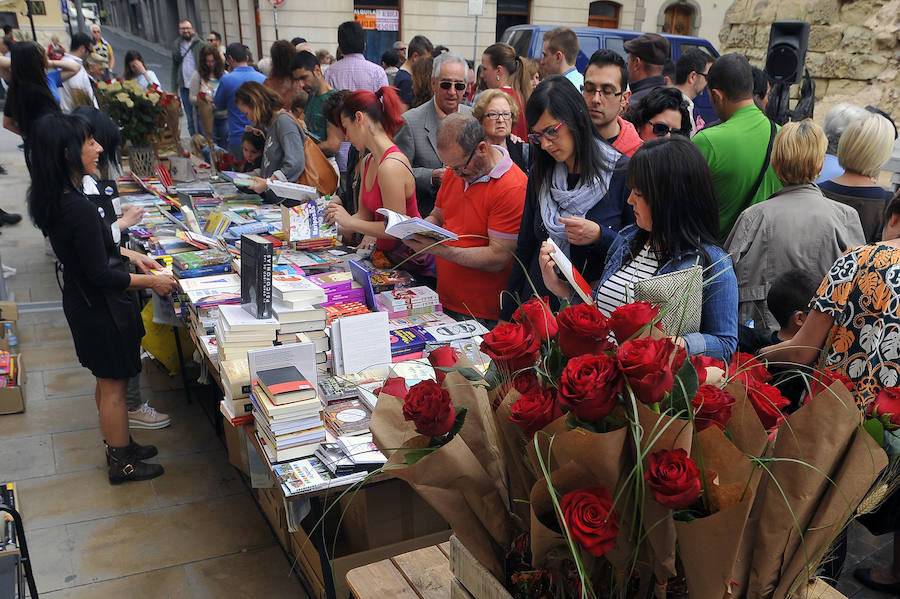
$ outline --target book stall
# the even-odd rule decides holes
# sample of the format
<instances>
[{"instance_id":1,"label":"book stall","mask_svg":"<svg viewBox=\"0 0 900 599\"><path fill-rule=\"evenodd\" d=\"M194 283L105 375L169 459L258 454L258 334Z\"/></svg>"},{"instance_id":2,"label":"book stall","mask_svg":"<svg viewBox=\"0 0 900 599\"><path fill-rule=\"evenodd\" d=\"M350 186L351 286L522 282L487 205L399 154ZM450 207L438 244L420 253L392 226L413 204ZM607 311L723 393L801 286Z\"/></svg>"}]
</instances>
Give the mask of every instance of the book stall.
<instances>
[{"instance_id":1,"label":"book stall","mask_svg":"<svg viewBox=\"0 0 900 599\"><path fill-rule=\"evenodd\" d=\"M489 331L475 320L456 321L443 313L438 295L409 272L376 266L377 258L339 244L337 231L322 218L330 198L300 184L272 184L283 205L264 205L258 196L242 193L244 177L224 172L224 181L172 184L161 170L157 179L120 179L120 203L145 206L145 219L131 230L132 244L153 256L180 281L181 291L166 299L194 343L211 392L199 398L222 427L231 463L244 472L267 519L314 597L450 596L463 598L624 597L840 597L817 574L853 516L876 509L891 487L885 469L897 440L884 416L861 414L844 382L824 371L813 375L801 408L790 414L765 365L744 354L735 354L730 364L687 354L673 343L680 317L646 302L626 303L606 319L590 301L553 311L539 298L521 305L511 321ZM387 214L388 228L401 237L427 226ZM454 236L438 227L426 232L438 240Z\"/></svg>"}]
</instances>

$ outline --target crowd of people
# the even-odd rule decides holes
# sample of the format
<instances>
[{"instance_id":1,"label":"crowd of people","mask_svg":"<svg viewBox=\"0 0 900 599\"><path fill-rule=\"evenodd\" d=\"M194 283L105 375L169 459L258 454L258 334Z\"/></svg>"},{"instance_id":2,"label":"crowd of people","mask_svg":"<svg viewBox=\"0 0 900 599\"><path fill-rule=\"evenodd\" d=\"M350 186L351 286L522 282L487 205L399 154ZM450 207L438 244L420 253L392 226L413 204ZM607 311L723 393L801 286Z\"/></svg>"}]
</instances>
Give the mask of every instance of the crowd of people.
<instances>
[{"instance_id":1,"label":"crowd of people","mask_svg":"<svg viewBox=\"0 0 900 599\"><path fill-rule=\"evenodd\" d=\"M849 378L858 407L865 409L881 389L900 383L900 355L897 351L900 244L900 197L879 186L876 179L890 156L898 133L892 120L877 108L840 104L827 112L823 128L808 119L779 126L765 115L769 77L737 53L716 58L698 49L685 50L673 64L668 39L649 32L625 42L625 56L603 48L592 54L583 73L575 69L579 38L566 27L546 32L539 61L521 56L504 42L485 47L477 65L422 35L397 43L375 63L367 60L365 31L353 20L338 26L336 60L326 51L314 52L305 38L275 41L267 57L255 62L248 48L210 31L204 44L189 21L182 21L173 47L171 91L181 96L189 135L203 134L255 176L252 187L269 201L278 201L267 189L270 178L297 182L313 164L310 151L321 152L341 177L325 218L338 224L346 240L414 272L436 286L445 311L460 318L476 318L488 326L510 319L517 306L537 294L556 307L563 301L581 301L559 269L568 262L591 284L595 306L608 315L660 276L699 268L703 280L697 325L668 333L689 353L727 360L739 349L776 361L827 368ZM78 106L96 106L92 86L114 69L114 51L95 25L91 35L75 34L66 53L56 40L47 50L29 42L6 42L10 57L0 59L0 73L10 86L3 126L22 135L29 167L63 169L64 176L33 185L29 198L33 218L63 257L75 242L60 219L95 220L80 199L82 175L93 173L96 130L79 117L63 116ZM129 445L123 399L126 381L136 373L131 353L109 343L102 350L120 352L114 366L84 358L98 378L98 404L114 462ZM69 310L76 314L100 290L167 286L171 283L112 273L105 256L117 253L105 230L90 249L97 271L67 268L67 282L83 293L63 292ZM379 207L426 219L457 234L460 240L436 245L424 236L400 241L387 234ZM146 86L162 84L137 51L124 58L124 76ZM52 141L57 156L31 155L32 141L48 135L51 127L72 139ZM193 110L202 100L214 103L214 131L204 131ZM871 585L900 583L900 567L867 572ZM706 89L717 119L708 123L695 109L694 99ZM79 356L102 351L73 325ZM11 224L17 215L2 213L0 221Z\"/></svg>"}]
</instances>

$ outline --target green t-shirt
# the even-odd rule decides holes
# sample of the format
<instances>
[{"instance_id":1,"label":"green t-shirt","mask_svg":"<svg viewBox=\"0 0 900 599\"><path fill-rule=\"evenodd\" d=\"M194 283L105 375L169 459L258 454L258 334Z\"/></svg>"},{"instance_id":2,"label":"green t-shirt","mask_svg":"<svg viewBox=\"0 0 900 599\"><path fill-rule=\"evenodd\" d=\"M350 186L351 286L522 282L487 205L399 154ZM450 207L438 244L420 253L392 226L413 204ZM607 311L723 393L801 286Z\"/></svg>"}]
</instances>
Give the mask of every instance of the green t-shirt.
<instances>
[{"instance_id":1,"label":"green t-shirt","mask_svg":"<svg viewBox=\"0 0 900 599\"><path fill-rule=\"evenodd\" d=\"M727 238L739 214L749 206L765 200L782 187L770 164L756 194L747 202L747 198L760 173L771 133L770 121L754 104L738 109L727 121L696 133L693 140L705 157L709 165L719 206L720 236L723 241Z\"/></svg>"},{"instance_id":2,"label":"green t-shirt","mask_svg":"<svg viewBox=\"0 0 900 599\"><path fill-rule=\"evenodd\" d=\"M326 99L331 95L337 91L332 88L319 96L309 96L304 113L305 115L305 122L309 131L321 141L326 139L327 135L327 122L323 113L323 105Z\"/></svg>"}]
</instances>

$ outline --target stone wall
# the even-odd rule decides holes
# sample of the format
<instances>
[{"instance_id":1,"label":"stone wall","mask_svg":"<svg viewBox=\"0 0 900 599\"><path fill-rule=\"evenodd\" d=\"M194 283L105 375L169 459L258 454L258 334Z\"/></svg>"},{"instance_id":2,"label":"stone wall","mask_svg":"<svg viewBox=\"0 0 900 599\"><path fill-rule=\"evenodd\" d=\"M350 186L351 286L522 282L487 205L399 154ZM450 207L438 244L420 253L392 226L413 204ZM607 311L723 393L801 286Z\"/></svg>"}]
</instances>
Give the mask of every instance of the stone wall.
<instances>
[{"instance_id":1,"label":"stone wall","mask_svg":"<svg viewBox=\"0 0 900 599\"><path fill-rule=\"evenodd\" d=\"M795 19L808 21L811 25L806 65L816 84L815 120L821 124L828 109L838 102L850 102L865 106L870 103L891 114L896 122L900 123L900 0L735 0L726 14L720 35L721 53L738 52L746 55L752 64L763 68L771 23L776 20Z\"/></svg>"}]
</instances>

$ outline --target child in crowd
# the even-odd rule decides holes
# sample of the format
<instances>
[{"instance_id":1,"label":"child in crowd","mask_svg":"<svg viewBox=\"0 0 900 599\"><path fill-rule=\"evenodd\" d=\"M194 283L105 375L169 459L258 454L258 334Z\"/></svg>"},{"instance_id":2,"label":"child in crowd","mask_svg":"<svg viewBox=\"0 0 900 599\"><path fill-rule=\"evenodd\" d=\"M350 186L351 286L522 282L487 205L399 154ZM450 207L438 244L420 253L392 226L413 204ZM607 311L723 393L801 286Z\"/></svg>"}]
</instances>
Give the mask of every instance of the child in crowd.
<instances>
[{"instance_id":1,"label":"child in crowd","mask_svg":"<svg viewBox=\"0 0 900 599\"><path fill-rule=\"evenodd\" d=\"M305 123L305 110L308 100L308 95L305 91L301 90L294 95L290 105L290 114L295 119L302 130L307 134L309 134L308 129Z\"/></svg>"},{"instance_id":2,"label":"child in crowd","mask_svg":"<svg viewBox=\"0 0 900 599\"><path fill-rule=\"evenodd\" d=\"M244 132L241 141L242 151L244 160L237 164L237 169L239 172L250 173L258 173L261 165L263 151L265 144L265 136L257 130L250 129Z\"/></svg>"}]
</instances>

